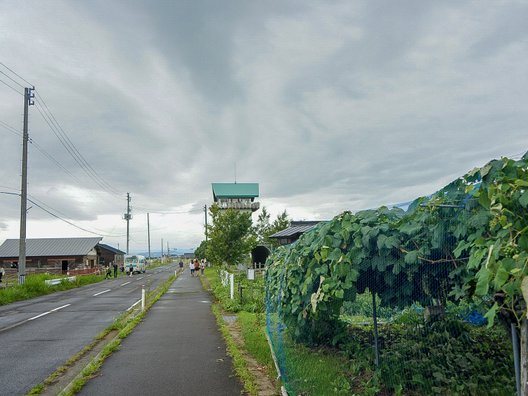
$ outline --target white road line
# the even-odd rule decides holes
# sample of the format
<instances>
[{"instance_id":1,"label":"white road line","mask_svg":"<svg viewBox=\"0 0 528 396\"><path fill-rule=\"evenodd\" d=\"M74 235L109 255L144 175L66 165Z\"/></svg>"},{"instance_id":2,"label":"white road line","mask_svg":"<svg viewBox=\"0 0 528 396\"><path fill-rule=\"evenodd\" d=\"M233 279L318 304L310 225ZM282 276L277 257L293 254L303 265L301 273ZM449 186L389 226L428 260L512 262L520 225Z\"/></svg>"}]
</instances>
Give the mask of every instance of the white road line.
<instances>
[{"instance_id":1,"label":"white road line","mask_svg":"<svg viewBox=\"0 0 528 396\"><path fill-rule=\"evenodd\" d=\"M92 296L97 296L111 291L111 289L107 289L107 290L102 291L95 294Z\"/></svg>"},{"instance_id":2,"label":"white road line","mask_svg":"<svg viewBox=\"0 0 528 396\"><path fill-rule=\"evenodd\" d=\"M140 280L144 278L145 277L141 277L137 278L137 280Z\"/></svg>"},{"instance_id":3,"label":"white road line","mask_svg":"<svg viewBox=\"0 0 528 396\"><path fill-rule=\"evenodd\" d=\"M129 282L126 282L120 285L120 286L124 286L131 283L131 281L127 281Z\"/></svg>"},{"instance_id":4,"label":"white road line","mask_svg":"<svg viewBox=\"0 0 528 396\"><path fill-rule=\"evenodd\" d=\"M147 277L151 277L152 275L153 274L149 274L148 276L147 274Z\"/></svg>"},{"instance_id":5,"label":"white road line","mask_svg":"<svg viewBox=\"0 0 528 396\"><path fill-rule=\"evenodd\" d=\"M27 321L31 321L49 314L53 312L57 311L71 305L72 304L68 304L64 305L43 313L31 318L27 319Z\"/></svg>"},{"instance_id":6,"label":"white road line","mask_svg":"<svg viewBox=\"0 0 528 396\"><path fill-rule=\"evenodd\" d=\"M129 310L133 309L134 306L141 302L141 299L140 299L137 301L128 308L127 311L131 311Z\"/></svg>"}]
</instances>

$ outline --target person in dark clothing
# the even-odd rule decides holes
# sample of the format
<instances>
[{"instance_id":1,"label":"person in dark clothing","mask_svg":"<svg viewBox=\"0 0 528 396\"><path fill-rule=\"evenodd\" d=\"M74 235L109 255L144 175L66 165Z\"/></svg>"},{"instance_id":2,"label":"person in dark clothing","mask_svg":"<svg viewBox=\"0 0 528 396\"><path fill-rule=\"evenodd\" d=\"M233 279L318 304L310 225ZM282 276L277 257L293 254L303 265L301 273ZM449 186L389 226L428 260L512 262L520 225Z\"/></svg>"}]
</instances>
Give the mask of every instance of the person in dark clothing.
<instances>
[{"instance_id":1,"label":"person in dark clothing","mask_svg":"<svg viewBox=\"0 0 528 396\"><path fill-rule=\"evenodd\" d=\"M183 269L184 264L182 260L180 260L179 264L179 268L182 269Z\"/></svg>"},{"instance_id":2,"label":"person in dark clothing","mask_svg":"<svg viewBox=\"0 0 528 396\"><path fill-rule=\"evenodd\" d=\"M114 278L117 278L118 270L118 266L116 262L114 261L112 264L113 268L113 272Z\"/></svg>"}]
</instances>

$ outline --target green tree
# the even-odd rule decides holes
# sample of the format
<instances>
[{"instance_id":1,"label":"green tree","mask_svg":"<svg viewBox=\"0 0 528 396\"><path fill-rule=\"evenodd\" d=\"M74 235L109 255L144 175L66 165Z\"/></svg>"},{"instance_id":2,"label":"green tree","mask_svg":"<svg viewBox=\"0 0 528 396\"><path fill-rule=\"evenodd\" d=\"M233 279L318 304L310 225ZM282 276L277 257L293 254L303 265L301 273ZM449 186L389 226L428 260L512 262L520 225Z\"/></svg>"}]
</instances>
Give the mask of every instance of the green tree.
<instances>
[{"instance_id":1,"label":"green tree","mask_svg":"<svg viewBox=\"0 0 528 396\"><path fill-rule=\"evenodd\" d=\"M281 214L280 213L277 217L271 224L270 221L270 215L266 208L267 207L263 207L261 212L258 217L257 223L255 227L255 231L257 235L257 239L259 244L267 246L273 246L275 247L279 245L278 241L269 237L272 235L290 226L290 220L285 209Z\"/></svg>"},{"instance_id":2,"label":"green tree","mask_svg":"<svg viewBox=\"0 0 528 396\"><path fill-rule=\"evenodd\" d=\"M249 258L249 253L257 244L256 236L252 224L251 213L231 209L221 210L215 205L210 207L211 224L207 226L208 235L209 239L206 248L207 258L212 263L216 265L235 265L242 262Z\"/></svg>"},{"instance_id":3,"label":"green tree","mask_svg":"<svg viewBox=\"0 0 528 396\"><path fill-rule=\"evenodd\" d=\"M202 240L199 246L195 249L194 254L196 258L200 260L204 258L207 258L206 253L206 248L207 244L205 240Z\"/></svg>"}]
</instances>

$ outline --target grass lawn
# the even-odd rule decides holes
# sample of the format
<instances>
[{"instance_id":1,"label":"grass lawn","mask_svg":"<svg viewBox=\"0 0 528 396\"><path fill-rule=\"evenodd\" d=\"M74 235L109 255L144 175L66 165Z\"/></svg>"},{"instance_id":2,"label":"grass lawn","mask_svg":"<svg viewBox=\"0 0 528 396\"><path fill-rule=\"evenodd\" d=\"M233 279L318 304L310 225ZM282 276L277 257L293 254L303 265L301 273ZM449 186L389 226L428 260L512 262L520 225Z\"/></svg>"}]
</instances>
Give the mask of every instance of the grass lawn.
<instances>
[{"instance_id":1,"label":"grass lawn","mask_svg":"<svg viewBox=\"0 0 528 396\"><path fill-rule=\"evenodd\" d=\"M0 305L3 305L18 301L25 300L59 291L66 290L98 282L104 280L104 275L87 275L77 276L74 282L66 281L54 286L49 286L45 284L45 280L60 278L65 277L61 275L42 274L27 276L24 285L16 285L11 287L0 289Z\"/></svg>"}]
</instances>

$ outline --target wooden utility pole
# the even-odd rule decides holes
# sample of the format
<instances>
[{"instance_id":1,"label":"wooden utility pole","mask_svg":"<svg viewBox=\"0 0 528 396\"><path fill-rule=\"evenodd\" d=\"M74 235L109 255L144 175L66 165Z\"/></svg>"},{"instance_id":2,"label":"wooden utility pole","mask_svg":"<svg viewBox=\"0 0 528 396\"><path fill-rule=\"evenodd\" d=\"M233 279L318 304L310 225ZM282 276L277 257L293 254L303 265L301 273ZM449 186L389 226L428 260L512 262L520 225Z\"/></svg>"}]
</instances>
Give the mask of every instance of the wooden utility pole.
<instances>
[{"instance_id":1,"label":"wooden utility pole","mask_svg":"<svg viewBox=\"0 0 528 396\"><path fill-rule=\"evenodd\" d=\"M26 256L26 228L27 206L27 173L28 151L28 116L29 106L34 104L33 97L34 99L34 87L30 88L25 88L24 93L24 107L23 130L23 142L22 163L21 198L20 227L19 252L18 271L18 278L19 284L25 284Z\"/></svg>"}]
</instances>

